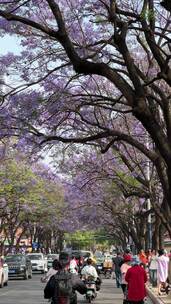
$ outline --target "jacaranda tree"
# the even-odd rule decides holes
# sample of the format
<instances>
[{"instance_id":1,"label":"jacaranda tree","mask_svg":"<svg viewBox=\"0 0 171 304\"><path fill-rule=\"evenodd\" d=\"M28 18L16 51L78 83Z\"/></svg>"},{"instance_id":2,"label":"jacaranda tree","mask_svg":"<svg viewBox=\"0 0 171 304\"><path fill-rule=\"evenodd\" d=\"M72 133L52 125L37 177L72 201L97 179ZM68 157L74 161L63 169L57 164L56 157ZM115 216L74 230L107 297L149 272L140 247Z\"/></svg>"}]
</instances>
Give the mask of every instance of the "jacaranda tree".
<instances>
[{"instance_id":1,"label":"jacaranda tree","mask_svg":"<svg viewBox=\"0 0 171 304\"><path fill-rule=\"evenodd\" d=\"M23 49L20 56L11 53L1 57L2 70L10 75L15 75L17 84L6 81L6 91L2 97L1 120L1 136L15 135L20 136L19 144L37 144L42 147L62 143L77 143L97 145L104 153L115 144L124 142L127 147L131 146L137 149L147 157L154 165L159 177L163 192L162 214L164 214L163 222L171 227L170 221L171 211L171 121L170 90L171 80L170 57L170 16L167 10L161 6L159 1L147 0L142 1L136 0L117 1L113 0L94 1L80 0L57 1L53 0L33 1L0 1L1 30L2 34L18 35ZM132 127L129 133L122 126L118 117L127 117L131 122ZM148 145L148 137L153 144ZM134 132L136 128L140 128L138 132Z\"/></svg>"}]
</instances>

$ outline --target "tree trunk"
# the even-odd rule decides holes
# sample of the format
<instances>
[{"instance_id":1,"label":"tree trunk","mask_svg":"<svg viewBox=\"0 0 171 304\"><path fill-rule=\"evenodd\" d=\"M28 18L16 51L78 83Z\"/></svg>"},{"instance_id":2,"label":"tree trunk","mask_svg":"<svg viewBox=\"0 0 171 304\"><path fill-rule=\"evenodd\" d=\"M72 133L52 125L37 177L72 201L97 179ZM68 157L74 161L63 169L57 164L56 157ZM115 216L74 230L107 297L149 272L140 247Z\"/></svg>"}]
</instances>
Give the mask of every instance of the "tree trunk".
<instances>
[{"instance_id":1,"label":"tree trunk","mask_svg":"<svg viewBox=\"0 0 171 304\"><path fill-rule=\"evenodd\" d=\"M161 222L160 218L156 215L155 217L154 230L152 238L152 249L157 250L158 250L160 246L159 245L160 241L159 243L159 228L161 224Z\"/></svg>"},{"instance_id":2,"label":"tree trunk","mask_svg":"<svg viewBox=\"0 0 171 304\"><path fill-rule=\"evenodd\" d=\"M159 249L163 249L164 245L164 234L165 228L164 230L163 224L160 224L159 229Z\"/></svg>"}]
</instances>

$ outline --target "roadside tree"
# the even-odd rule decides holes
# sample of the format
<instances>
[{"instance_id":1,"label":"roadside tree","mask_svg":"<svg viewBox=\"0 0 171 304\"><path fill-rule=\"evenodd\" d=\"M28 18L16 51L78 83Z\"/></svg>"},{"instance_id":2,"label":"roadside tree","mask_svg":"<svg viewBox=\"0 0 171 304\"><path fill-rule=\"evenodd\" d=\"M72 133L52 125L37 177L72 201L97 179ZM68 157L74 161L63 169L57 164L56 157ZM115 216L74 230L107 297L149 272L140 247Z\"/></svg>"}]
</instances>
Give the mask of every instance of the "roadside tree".
<instances>
[{"instance_id":1,"label":"roadside tree","mask_svg":"<svg viewBox=\"0 0 171 304\"><path fill-rule=\"evenodd\" d=\"M5 94L4 98L10 95L8 102L4 101L5 106L1 111L2 126L1 131L1 137L13 134L24 137L24 142L32 145L36 140L40 146L51 145L59 142L70 143L94 144L99 146L104 153L117 142L125 142L125 145L134 147L144 154L154 165L162 186L164 198L161 211L161 218L171 232L171 132L170 97L171 74L170 65L170 16L167 11L160 6L158 1L149 0L119 1L109 0L99 1L57 1L52 0L36 1L12 1L8 2L0 1L0 13L3 32L19 36L24 49L20 56L9 54L1 58L3 69L15 74L20 82L19 86L11 89ZM130 118L132 122L132 129L130 133L125 132L117 119L121 114ZM135 137L134 126L140 123L140 129L150 137L154 145L148 148L145 137ZM32 86L39 84L38 88L30 90ZM22 137L19 144L23 143Z\"/></svg>"}]
</instances>

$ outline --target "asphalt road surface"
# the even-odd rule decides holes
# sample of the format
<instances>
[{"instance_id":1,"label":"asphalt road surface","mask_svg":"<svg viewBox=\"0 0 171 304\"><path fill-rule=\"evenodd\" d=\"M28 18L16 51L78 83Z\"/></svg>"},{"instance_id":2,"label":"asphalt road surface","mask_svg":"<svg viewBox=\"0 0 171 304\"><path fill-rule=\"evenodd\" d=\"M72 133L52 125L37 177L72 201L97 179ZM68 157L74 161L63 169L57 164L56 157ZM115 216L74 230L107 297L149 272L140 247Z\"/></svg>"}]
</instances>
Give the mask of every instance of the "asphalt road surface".
<instances>
[{"instance_id":1,"label":"asphalt road surface","mask_svg":"<svg viewBox=\"0 0 171 304\"><path fill-rule=\"evenodd\" d=\"M14 280L10 280L8 286L0 289L0 304L45 304L49 303L48 300L43 300L43 294L44 284L40 282L41 275L38 274L34 274L32 279L27 280L27 281L19 279ZM115 288L115 281L110 279L104 279L101 290L93 303L96 304L123 304L121 289ZM82 304L87 302L83 295L78 295L78 303ZM146 304L152 304L149 300Z\"/></svg>"}]
</instances>

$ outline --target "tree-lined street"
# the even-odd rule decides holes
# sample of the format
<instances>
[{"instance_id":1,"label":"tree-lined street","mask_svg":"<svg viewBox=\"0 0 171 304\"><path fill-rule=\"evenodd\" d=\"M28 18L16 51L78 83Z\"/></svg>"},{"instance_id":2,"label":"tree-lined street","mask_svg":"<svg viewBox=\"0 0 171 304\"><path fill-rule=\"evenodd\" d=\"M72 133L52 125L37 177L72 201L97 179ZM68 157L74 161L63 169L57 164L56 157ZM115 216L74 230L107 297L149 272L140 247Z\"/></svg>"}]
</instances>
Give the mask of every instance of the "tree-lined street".
<instances>
[{"instance_id":1,"label":"tree-lined street","mask_svg":"<svg viewBox=\"0 0 171 304\"><path fill-rule=\"evenodd\" d=\"M99 251L105 260L108 255L114 265L114 258L121 253L124 260L124 253L129 251L130 255L126 263L133 263L137 255L145 271L140 266L138 274L144 272L143 285L147 272L153 285L158 284L158 293L167 292L168 279L171 286L171 234L171 42L171 6L169 0L5 0L0 0L0 41L8 41L6 49L0 53L0 266L1 270L0 287L4 282L8 265L4 266L5 257L9 254L41 253L42 265L32 264L45 272L45 255L52 253L59 254L63 249L70 253L76 249L79 262L84 257L80 255L80 250L89 251L90 256ZM42 294L43 286L40 282L40 275L35 275L31 281L11 281L6 290L0 290L0 302L11 304L43 303ZM96 300L97 304L122 303L121 291L114 287L113 281L104 281L103 289ZM12 275L23 270L27 279L27 265L19 265L19 260L14 270L9 266ZM164 278L160 274L160 257L165 261ZM149 269L154 258L154 269ZM159 277L157 283L152 274ZM144 297L144 286L140 297Z\"/></svg>"}]
</instances>

